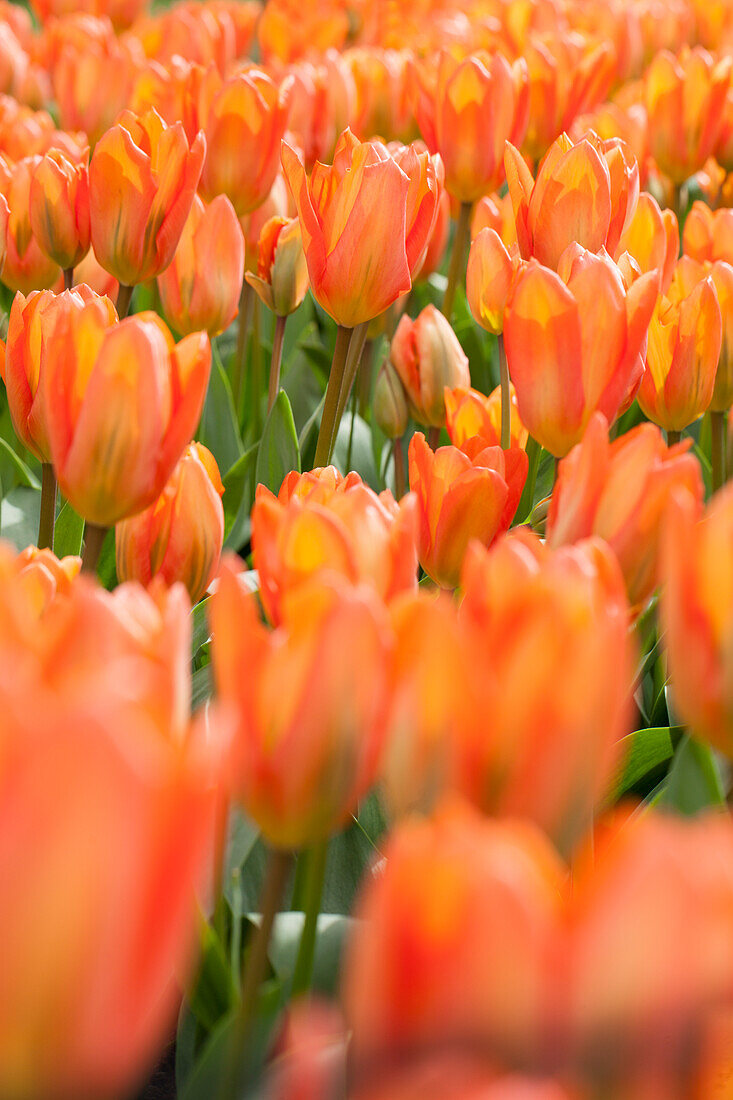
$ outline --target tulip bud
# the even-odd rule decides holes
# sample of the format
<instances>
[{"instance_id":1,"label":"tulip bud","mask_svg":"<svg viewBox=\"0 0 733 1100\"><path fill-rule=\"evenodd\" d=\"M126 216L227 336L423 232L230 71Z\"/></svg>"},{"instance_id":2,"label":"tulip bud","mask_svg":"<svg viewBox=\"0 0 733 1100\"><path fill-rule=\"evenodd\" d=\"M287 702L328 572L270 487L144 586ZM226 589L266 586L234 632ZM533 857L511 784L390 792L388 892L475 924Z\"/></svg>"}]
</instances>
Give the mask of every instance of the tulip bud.
<instances>
[{"instance_id":1,"label":"tulip bud","mask_svg":"<svg viewBox=\"0 0 733 1100\"><path fill-rule=\"evenodd\" d=\"M470 376L467 358L448 320L432 305L428 305L414 321L406 315L402 317L392 340L390 359L405 389L411 414L420 424L439 427L445 423L444 388L470 385Z\"/></svg>"},{"instance_id":2,"label":"tulip bud","mask_svg":"<svg viewBox=\"0 0 733 1100\"><path fill-rule=\"evenodd\" d=\"M33 171L29 196L29 214L32 231L42 250L64 270L73 269L83 258L90 248L90 221L88 168L86 162L74 163L60 151L52 150L44 156Z\"/></svg>"},{"instance_id":3,"label":"tulip bud","mask_svg":"<svg viewBox=\"0 0 733 1100\"><path fill-rule=\"evenodd\" d=\"M642 192L636 211L631 221L621 236L615 255L617 261L624 252L628 252L636 262L642 272L657 271L659 275L661 292L666 294L672 280L679 253L679 226L675 213L669 209L661 210L653 196L647 192Z\"/></svg>"},{"instance_id":4,"label":"tulip bud","mask_svg":"<svg viewBox=\"0 0 733 1100\"><path fill-rule=\"evenodd\" d=\"M183 336L204 329L212 337L225 330L237 315L244 269L244 240L241 228L233 208L226 196L220 195L207 207L199 197L195 196L172 262L157 278L163 313L173 329Z\"/></svg>"},{"instance_id":5,"label":"tulip bud","mask_svg":"<svg viewBox=\"0 0 733 1100\"><path fill-rule=\"evenodd\" d=\"M245 276L247 282L255 291L263 303L278 316L284 317L295 311L303 301L309 285L308 270L302 244L302 238L299 220L276 216L269 219L262 228L259 240L257 275L247 272Z\"/></svg>"},{"instance_id":6,"label":"tulip bud","mask_svg":"<svg viewBox=\"0 0 733 1100\"><path fill-rule=\"evenodd\" d=\"M146 586L156 577L161 577L168 586L180 581L186 586L193 605L202 598L217 572L224 536L224 514L221 499L224 490L216 462L212 454L198 442L187 447L158 500L143 512L122 521L116 525L116 556L117 574L120 581L136 580Z\"/></svg>"},{"instance_id":7,"label":"tulip bud","mask_svg":"<svg viewBox=\"0 0 733 1100\"><path fill-rule=\"evenodd\" d=\"M1 269L3 283L13 291L28 294L32 291L54 286L61 277L61 269L42 249L33 232L29 215L31 182L35 170L41 160L40 156L26 157L11 166L0 156L0 191L4 194L5 202L0 205L0 230L4 230L0 254L4 256L4 264ZM6 219L5 208L9 211Z\"/></svg>"},{"instance_id":8,"label":"tulip bud","mask_svg":"<svg viewBox=\"0 0 733 1100\"><path fill-rule=\"evenodd\" d=\"M471 241L475 240L484 228L493 229L498 235L507 250L511 250L511 246L517 244L516 229L513 208L510 194L508 192L502 196L496 194L482 197L475 205L471 222Z\"/></svg>"},{"instance_id":9,"label":"tulip bud","mask_svg":"<svg viewBox=\"0 0 733 1100\"><path fill-rule=\"evenodd\" d=\"M466 281L466 288L468 303L475 320L488 331L496 335L503 333L505 309L517 274L525 266L516 244L508 251L496 232L490 228L483 228L472 243L469 254Z\"/></svg>"},{"instance_id":10,"label":"tulip bud","mask_svg":"<svg viewBox=\"0 0 733 1100\"><path fill-rule=\"evenodd\" d=\"M382 432L390 439L400 438L405 433L409 417L407 396L399 376L389 360L385 360L379 372L375 387L372 410L376 422Z\"/></svg>"}]
</instances>

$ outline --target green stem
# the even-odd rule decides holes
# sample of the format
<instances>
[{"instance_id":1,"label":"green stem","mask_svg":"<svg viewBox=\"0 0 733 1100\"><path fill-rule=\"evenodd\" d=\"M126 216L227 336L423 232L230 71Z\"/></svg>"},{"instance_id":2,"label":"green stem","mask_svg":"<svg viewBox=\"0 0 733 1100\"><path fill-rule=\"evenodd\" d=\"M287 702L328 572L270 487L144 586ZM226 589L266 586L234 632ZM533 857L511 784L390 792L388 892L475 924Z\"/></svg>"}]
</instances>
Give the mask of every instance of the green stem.
<instances>
[{"instance_id":1,"label":"green stem","mask_svg":"<svg viewBox=\"0 0 733 1100\"><path fill-rule=\"evenodd\" d=\"M332 451L335 446L339 427L347 406L358 370L365 345L369 322L365 322L354 329L347 356L339 397L331 447Z\"/></svg>"},{"instance_id":2,"label":"green stem","mask_svg":"<svg viewBox=\"0 0 733 1100\"><path fill-rule=\"evenodd\" d=\"M71 290L74 284L74 271L73 267L63 270L64 288L65 291Z\"/></svg>"},{"instance_id":3,"label":"green stem","mask_svg":"<svg viewBox=\"0 0 733 1100\"><path fill-rule=\"evenodd\" d=\"M332 443L340 394L351 337L354 330L343 326L338 326L333 358L329 375L314 461L314 468L325 467L330 461L332 450Z\"/></svg>"},{"instance_id":4,"label":"green stem","mask_svg":"<svg viewBox=\"0 0 733 1100\"><path fill-rule=\"evenodd\" d=\"M532 436L528 436L526 447L528 459L528 470L527 477L516 515L520 523L526 522L530 515L534 506L534 496L538 471L542 449L540 445Z\"/></svg>"},{"instance_id":5,"label":"green stem","mask_svg":"<svg viewBox=\"0 0 733 1100\"><path fill-rule=\"evenodd\" d=\"M96 574L99 559L108 528L86 522L84 530L84 544L81 571L92 575Z\"/></svg>"},{"instance_id":6,"label":"green stem","mask_svg":"<svg viewBox=\"0 0 733 1100\"><path fill-rule=\"evenodd\" d=\"M255 295L252 310L252 356L250 380L251 386L250 418L251 430L251 438L255 441L261 437L261 401L263 386L263 365L262 361L260 299Z\"/></svg>"},{"instance_id":7,"label":"green stem","mask_svg":"<svg viewBox=\"0 0 733 1100\"><path fill-rule=\"evenodd\" d=\"M279 392L283 345L287 316L277 315L276 319L269 379L268 400L268 414L271 410Z\"/></svg>"},{"instance_id":8,"label":"green stem","mask_svg":"<svg viewBox=\"0 0 733 1100\"><path fill-rule=\"evenodd\" d=\"M511 442L511 399L509 375L503 334L499 334L498 339L501 403L501 446L503 450L509 449Z\"/></svg>"},{"instance_id":9,"label":"green stem","mask_svg":"<svg viewBox=\"0 0 733 1100\"><path fill-rule=\"evenodd\" d=\"M352 395L351 410L351 419L345 466L347 472L351 469L352 453L355 424L357 413L358 396L355 388Z\"/></svg>"},{"instance_id":10,"label":"green stem","mask_svg":"<svg viewBox=\"0 0 733 1100\"><path fill-rule=\"evenodd\" d=\"M679 442L681 438L681 432L670 429L666 430L667 445L671 447Z\"/></svg>"},{"instance_id":11,"label":"green stem","mask_svg":"<svg viewBox=\"0 0 733 1100\"><path fill-rule=\"evenodd\" d=\"M293 978L292 995L295 997L306 994L310 988L313 970L317 932L317 924L321 906L328 851L328 840L315 844L306 854L307 865L305 885L305 900L304 910L305 916Z\"/></svg>"},{"instance_id":12,"label":"green stem","mask_svg":"<svg viewBox=\"0 0 733 1100\"><path fill-rule=\"evenodd\" d=\"M395 496L398 501L405 495L406 487L404 453L402 437L396 437L393 442L394 475L395 483Z\"/></svg>"},{"instance_id":13,"label":"green stem","mask_svg":"<svg viewBox=\"0 0 733 1100\"><path fill-rule=\"evenodd\" d=\"M118 317L122 320L128 315L132 298L134 287L123 284L119 284L116 306Z\"/></svg>"},{"instance_id":14,"label":"green stem","mask_svg":"<svg viewBox=\"0 0 733 1100\"><path fill-rule=\"evenodd\" d=\"M727 432L726 412L711 411L711 434L712 448L711 452L712 474L712 488L714 494L726 483L726 454Z\"/></svg>"},{"instance_id":15,"label":"green stem","mask_svg":"<svg viewBox=\"0 0 733 1100\"><path fill-rule=\"evenodd\" d=\"M39 527L37 544L39 549L49 548L53 550L57 487L54 469L51 463L43 462L42 467L42 476L41 499Z\"/></svg>"},{"instance_id":16,"label":"green stem","mask_svg":"<svg viewBox=\"0 0 733 1100\"><path fill-rule=\"evenodd\" d=\"M462 276L470 230L472 203L463 202L461 206L455 232L447 283L442 310L446 317L450 322L457 286Z\"/></svg>"},{"instance_id":17,"label":"green stem","mask_svg":"<svg viewBox=\"0 0 733 1100\"><path fill-rule=\"evenodd\" d=\"M240 299L238 318L238 329L236 351L232 384L232 392L235 409L239 418L241 399L246 366L247 346L254 296L254 292L246 280L243 284Z\"/></svg>"}]
</instances>

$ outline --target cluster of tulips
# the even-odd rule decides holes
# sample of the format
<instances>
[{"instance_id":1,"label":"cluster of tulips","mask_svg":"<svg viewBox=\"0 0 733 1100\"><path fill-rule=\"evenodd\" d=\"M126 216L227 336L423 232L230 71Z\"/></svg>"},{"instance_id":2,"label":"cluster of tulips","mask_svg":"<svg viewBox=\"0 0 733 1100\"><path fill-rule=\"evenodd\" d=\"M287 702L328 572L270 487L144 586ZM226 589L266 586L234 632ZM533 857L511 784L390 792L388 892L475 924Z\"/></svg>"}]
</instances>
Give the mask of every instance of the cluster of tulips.
<instances>
[{"instance_id":1,"label":"cluster of tulips","mask_svg":"<svg viewBox=\"0 0 733 1100\"><path fill-rule=\"evenodd\" d=\"M32 11L0 0L0 492L0 1010L1 1100L124 1100L173 1065L181 1100L729 1100L733 1095L733 824L727 802L733 763L733 313L733 0L187 0L150 12L146 0L31 0ZM347 903L342 852L359 832L368 840ZM334 926L340 950L326 982L322 973Z\"/></svg>"}]
</instances>

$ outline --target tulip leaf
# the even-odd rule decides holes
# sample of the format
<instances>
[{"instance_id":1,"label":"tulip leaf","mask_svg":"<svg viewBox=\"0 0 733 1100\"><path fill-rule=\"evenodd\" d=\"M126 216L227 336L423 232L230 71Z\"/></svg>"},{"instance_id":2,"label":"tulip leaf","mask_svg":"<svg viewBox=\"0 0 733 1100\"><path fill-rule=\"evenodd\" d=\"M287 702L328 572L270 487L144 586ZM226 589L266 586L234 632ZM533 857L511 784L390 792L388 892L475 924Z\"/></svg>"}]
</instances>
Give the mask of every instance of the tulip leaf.
<instances>
[{"instance_id":1,"label":"tulip leaf","mask_svg":"<svg viewBox=\"0 0 733 1100\"><path fill-rule=\"evenodd\" d=\"M200 963L195 985L188 998L191 1010L202 1026L209 1031L215 1027L219 1019L233 1008L238 998L225 948L216 932L206 920L202 925L199 946Z\"/></svg>"},{"instance_id":2,"label":"tulip leaf","mask_svg":"<svg viewBox=\"0 0 733 1100\"><path fill-rule=\"evenodd\" d=\"M321 913L318 917L312 981L313 992L327 996L335 995L338 988L342 951L354 919L347 916ZM292 980L305 917L303 911L280 912L276 918L269 949L269 958L275 972L284 986L289 986Z\"/></svg>"},{"instance_id":3,"label":"tulip leaf","mask_svg":"<svg viewBox=\"0 0 733 1100\"><path fill-rule=\"evenodd\" d=\"M84 520L72 507L68 501L64 501L56 519L54 531L54 551L58 557L62 558L69 555L74 556L80 555L82 547L84 526Z\"/></svg>"},{"instance_id":4,"label":"tulip leaf","mask_svg":"<svg viewBox=\"0 0 733 1100\"><path fill-rule=\"evenodd\" d=\"M676 745L682 734L682 727L656 727L639 730L622 739L620 755L622 762L618 775L611 787L609 802L614 803L644 778L663 765L673 757Z\"/></svg>"},{"instance_id":5,"label":"tulip leaf","mask_svg":"<svg viewBox=\"0 0 733 1100\"><path fill-rule=\"evenodd\" d=\"M0 436L0 457L9 462L13 469L17 479L17 483L35 490L39 490L41 486L36 476L33 472L2 436Z\"/></svg>"},{"instance_id":6,"label":"tulip leaf","mask_svg":"<svg viewBox=\"0 0 733 1100\"><path fill-rule=\"evenodd\" d=\"M254 472L258 450L258 444L253 444L233 464L222 479L225 491L223 498L225 517L225 547L238 550L248 541L250 534L250 513L252 502L254 483Z\"/></svg>"},{"instance_id":7,"label":"tulip leaf","mask_svg":"<svg viewBox=\"0 0 733 1100\"><path fill-rule=\"evenodd\" d=\"M229 380L217 354L213 359L209 386L197 437L213 454L221 470L230 470L243 452L243 448Z\"/></svg>"},{"instance_id":8,"label":"tulip leaf","mask_svg":"<svg viewBox=\"0 0 733 1100\"><path fill-rule=\"evenodd\" d=\"M300 470L300 455L296 430L289 399L285 391L281 390L276 399L266 421L257 456L255 479L257 484L265 484L274 494L278 492L286 475L292 470Z\"/></svg>"},{"instance_id":9,"label":"tulip leaf","mask_svg":"<svg viewBox=\"0 0 733 1100\"><path fill-rule=\"evenodd\" d=\"M515 516L515 523L520 524L525 522L533 510L535 502L535 492L541 456L543 452L541 447L533 437L529 435L526 448L528 457L528 470L525 484Z\"/></svg>"},{"instance_id":10,"label":"tulip leaf","mask_svg":"<svg viewBox=\"0 0 733 1100\"><path fill-rule=\"evenodd\" d=\"M191 622L192 636L191 649L192 657L195 657L198 652L205 643L209 640L211 632L209 627L208 614L210 607L210 597L207 596L198 603L191 611Z\"/></svg>"},{"instance_id":11,"label":"tulip leaf","mask_svg":"<svg viewBox=\"0 0 733 1100\"><path fill-rule=\"evenodd\" d=\"M379 477L374 457L371 430L363 419L349 410L344 416L339 427L333 454L333 464L345 475L351 470L357 471L365 482L376 491L380 490Z\"/></svg>"},{"instance_id":12,"label":"tulip leaf","mask_svg":"<svg viewBox=\"0 0 733 1100\"><path fill-rule=\"evenodd\" d=\"M211 665L207 665L195 671L192 677L191 692L191 710L193 714L210 698L213 692L213 683Z\"/></svg>"},{"instance_id":13,"label":"tulip leaf","mask_svg":"<svg viewBox=\"0 0 733 1100\"><path fill-rule=\"evenodd\" d=\"M677 749L669 772L666 792L662 800L663 805L686 816L693 816L711 807L724 808L726 804L724 791L718 763L711 748L689 736L682 739Z\"/></svg>"}]
</instances>

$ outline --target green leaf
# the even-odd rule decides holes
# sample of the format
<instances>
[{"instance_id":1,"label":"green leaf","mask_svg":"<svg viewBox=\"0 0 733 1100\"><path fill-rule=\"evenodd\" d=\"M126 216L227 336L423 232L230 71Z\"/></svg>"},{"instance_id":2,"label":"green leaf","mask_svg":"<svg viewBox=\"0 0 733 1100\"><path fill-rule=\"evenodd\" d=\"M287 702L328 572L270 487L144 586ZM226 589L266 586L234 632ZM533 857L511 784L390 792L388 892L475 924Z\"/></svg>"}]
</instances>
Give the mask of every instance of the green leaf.
<instances>
[{"instance_id":1,"label":"green leaf","mask_svg":"<svg viewBox=\"0 0 733 1100\"><path fill-rule=\"evenodd\" d=\"M712 807L725 808L725 795L717 762L710 747L687 736L681 741L676 751L668 777L667 789L661 804L686 816L693 816Z\"/></svg>"},{"instance_id":2,"label":"green leaf","mask_svg":"<svg viewBox=\"0 0 733 1100\"><path fill-rule=\"evenodd\" d=\"M525 522L534 508L536 491L536 486L541 456L543 452L541 447L533 437L529 436L527 441L528 471L525 484L515 517L515 523L520 524Z\"/></svg>"},{"instance_id":3,"label":"green leaf","mask_svg":"<svg viewBox=\"0 0 733 1100\"><path fill-rule=\"evenodd\" d=\"M81 554L84 526L84 520L72 507L68 501L64 501L56 519L54 531L54 551L59 558L70 555L75 556Z\"/></svg>"},{"instance_id":4,"label":"green leaf","mask_svg":"<svg viewBox=\"0 0 733 1100\"><path fill-rule=\"evenodd\" d=\"M257 483L266 485L272 492L278 492L286 475L292 470L300 470L300 455L296 430L289 399L285 391L281 390L268 416L260 442L257 457L255 478Z\"/></svg>"},{"instance_id":5,"label":"green leaf","mask_svg":"<svg viewBox=\"0 0 733 1100\"><path fill-rule=\"evenodd\" d=\"M210 639L210 629L208 619L208 614L210 606L210 597L205 597L193 608L191 613L192 621L192 640L191 649L192 657L196 655L201 647Z\"/></svg>"},{"instance_id":6,"label":"green leaf","mask_svg":"<svg viewBox=\"0 0 733 1100\"><path fill-rule=\"evenodd\" d=\"M191 709L192 713L198 710L211 696L213 692L213 683L211 666L207 665L195 671L192 677L191 696Z\"/></svg>"},{"instance_id":7,"label":"green leaf","mask_svg":"<svg viewBox=\"0 0 733 1100\"><path fill-rule=\"evenodd\" d=\"M34 473L13 449L5 439L0 436L0 452L10 463L14 469L20 484L36 490L40 490L40 482Z\"/></svg>"},{"instance_id":8,"label":"green leaf","mask_svg":"<svg viewBox=\"0 0 733 1100\"><path fill-rule=\"evenodd\" d=\"M622 739L621 756L623 763L611 789L610 802L614 802L636 785L640 780L672 758L675 750L675 744L682 732L681 727L657 727L639 730Z\"/></svg>"},{"instance_id":9,"label":"green leaf","mask_svg":"<svg viewBox=\"0 0 733 1100\"><path fill-rule=\"evenodd\" d=\"M110 527L105 537L97 568L97 576L100 582L106 589L111 590L117 585L118 581L116 570L115 541L115 529Z\"/></svg>"},{"instance_id":10,"label":"green leaf","mask_svg":"<svg viewBox=\"0 0 733 1100\"><path fill-rule=\"evenodd\" d=\"M377 795L371 794L360 807L358 816L352 819L352 825L330 841L321 909L323 913L338 914L349 914L352 910L355 898L365 873L381 855L379 841L385 829L385 820Z\"/></svg>"},{"instance_id":11,"label":"green leaf","mask_svg":"<svg viewBox=\"0 0 733 1100\"><path fill-rule=\"evenodd\" d=\"M198 434L198 439L212 452L221 470L230 470L237 461L244 450L240 436L229 380L217 355L213 361L208 390Z\"/></svg>"},{"instance_id":12,"label":"green leaf","mask_svg":"<svg viewBox=\"0 0 733 1100\"><path fill-rule=\"evenodd\" d=\"M195 985L189 997L189 1005L196 1018L205 1029L210 1031L215 1027L219 1019L230 1011L238 1001L238 994L234 984L225 947L210 924L204 920L200 931L199 950L200 963Z\"/></svg>"},{"instance_id":13,"label":"green leaf","mask_svg":"<svg viewBox=\"0 0 733 1100\"><path fill-rule=\"evenodd\" d=\"M223 503L225 515L225 546L238 551L250 538L250 517L254 488L254 472L259 444L253 444L240 457L223 477L224 490Z\"/></svg>"},{"instance_id":14,"label":"green leaf","mask_svg":"<svg viewBox=\"0 0 733 1100\"><path fill-rule=\"evenodd\" d=\"M375 464L371 429L358 414L354 416L349 408L343 417L338 431L332 459L334 465L344 474L352 470L357 471L365 482L376 491L380 489L378 472Z\"/></svg>"}]
</instances>

